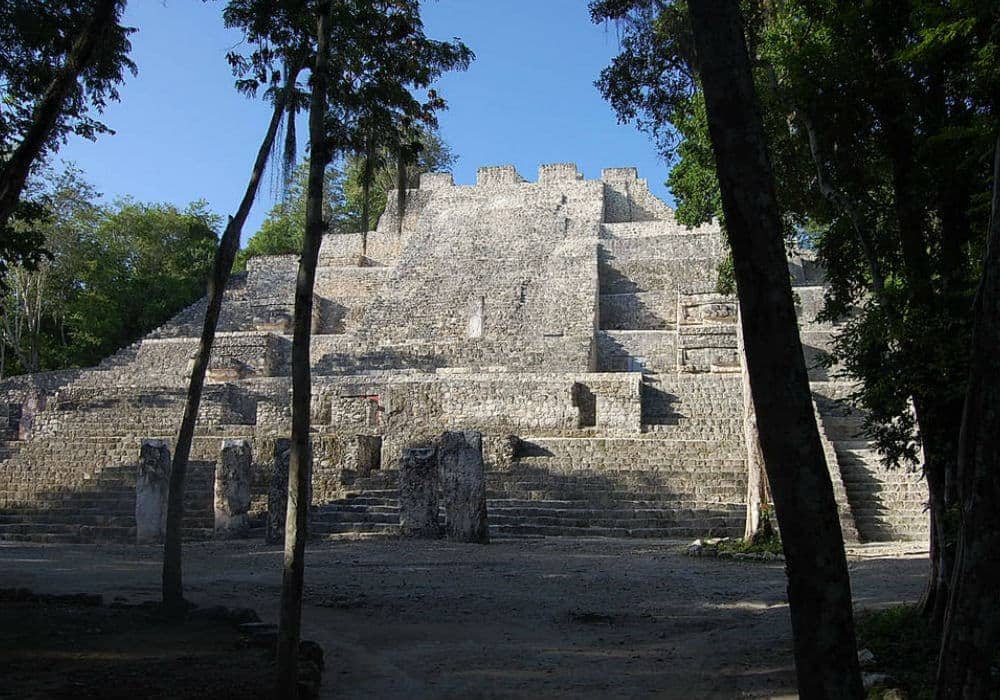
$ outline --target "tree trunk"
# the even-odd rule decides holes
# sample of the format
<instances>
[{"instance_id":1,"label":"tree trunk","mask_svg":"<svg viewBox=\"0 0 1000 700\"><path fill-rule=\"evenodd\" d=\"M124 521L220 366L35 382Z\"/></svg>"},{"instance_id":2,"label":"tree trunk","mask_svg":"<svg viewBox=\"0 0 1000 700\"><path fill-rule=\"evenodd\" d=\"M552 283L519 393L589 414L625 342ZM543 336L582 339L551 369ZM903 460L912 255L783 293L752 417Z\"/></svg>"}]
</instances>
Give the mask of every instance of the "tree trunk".
<instances>
[{"instance_id":1,"label":"tree trunk","mask_svg":"<svg viewBox=\"0 0 1000 700\"><path fill-rule=\"evenodd\" d=\"M797 324L771 168L737 0L694 0L689 5L697 55L738 290L747 365L763 457L783 539L799 692L803 698L863 698L854 631L851 591L837 507L816 423Z\"/></svg>"},{"instance_id":2,"label":"tree trunk","mask_svg":"<svg viewBox=\"0 0 1000 700\"><path fill-rule=\"evenodd\" d=\"M958 448L957 439L960 429L960 420L954 420L954 416L961 416L962 408L955 406L942 409L925 397L915 397L914 406L924 451L924 472L928 487L931 536L931 576L924 598L925 605L923 609L932 633L937 634L942 630L954 566L958 537L958 524L955 515L956 500L953 488L949 489L949 472L953 472Z\"/></svg>"},{"instance_id":3,"label":"tree trunk","mask_svg":"<svg viewBox=\"0 0 1000 700\"><path fill-rule=\"evenodd\" d=\"M75 42L65 63L57 73L43 95L34 112L32 122L24 137L0 172L0 229L5 228L17 206L32 166L44 149L49 139L70 94L80 75L90 63L107 29L117 21L119 6L124 4L123 0L97 0L93 15Z\"/></svg>"},{"instance_id":4,"label":"tree trunk","mask_svg":"<svg viewBox=\"0 0 1000 700\"><path fill-rule=\"evenodd\" d=\"M937 698L987 698L997 690L997 680L993 673L996 648L1000 640L1000 477L1000 357L996 350L1000 342L1000 141L998 137L995 156L992 209L986 255L974 310L971 364L958 451L958 479L962 509L958 550L946 615L937 676Z\"/></svg>"},{"instance_id":5,"label":"tree trunk","mask_svg":"<svg viewBox=\"0 0 1000 700\"><path fill-rule=\"evenodd\" d=\"M324 229L323 212L324 173L331 158L331 152L325 128L329 52L329 25L333 2L321 4L317 19L317 53L311 79L310 130L310 163L307 188L306 219L302 253L296 280L292 352L292 423L282 589L277 646L277 694L294 700L298 695L297 674L308 514L310 502L311 462L310 427L311 389L310 347L314 281L320 245Z\"/></svg>"},{"instance_id":6,"label":"tree trunk","mask_svg":"<svg viewBox=\"0 0 1000 700\"><path fill-rule=\"evenodd\" d=\"M767 479L758 434L756 418L748 374L744 370L741 374L741 383L743 403L743 427L747 464L747 480L746 515L744 531L744 539L751 540L758 532L762 525L762 509L771 502L767 493ZM742 328L742 319L738 311L737 338L738 353L745 365L746 351Z\"/></svg>"},{"instance_id":7,"label":"tree trunk","mask_svg":"<svg viewBox=\"0 0 1000 700\"><path fill-rule=\"evenodd\" d=\"M362 224L361 228L362 238L362 256L367 257L367 234L369 230L369 221L371 213L371 186L374 175L374 160L375 156L373 139L368 136L365 146L365 159L362 174Z\"/></svg>"},{"instance_id":8,"label":"tree trunk","mask_svg":"<svg viewBox=\"0 0 1000 700\"><path fill-rule=\"evenodd\" d=\"M193 367L183 417L178 436L170 475L162 575L162 601L165 608L184 609L182 580L181 529L183 513L184 483L205 379L225 291L239 244L242 229L254 201L269 158L298 71L295 67L286 76L284 88L276 98L271 120L258 152L246 190L235 216L230 217L216 253L208 286L208 302L197 355Z\"/></svg>"},{"instance_id":9,"label":"tree trunk","mask_svg":"<svg viewBox=\"0 0 1000 700\"><path fill-rule=\"evenodd\" d=\"M397 157L396 179L397 199L397 235L401 235L403 228L403 220L405 213L405 209L407 198L407 181L408 153L407 148L404 146L399 149Z\"/></svg>"}]
</instances>

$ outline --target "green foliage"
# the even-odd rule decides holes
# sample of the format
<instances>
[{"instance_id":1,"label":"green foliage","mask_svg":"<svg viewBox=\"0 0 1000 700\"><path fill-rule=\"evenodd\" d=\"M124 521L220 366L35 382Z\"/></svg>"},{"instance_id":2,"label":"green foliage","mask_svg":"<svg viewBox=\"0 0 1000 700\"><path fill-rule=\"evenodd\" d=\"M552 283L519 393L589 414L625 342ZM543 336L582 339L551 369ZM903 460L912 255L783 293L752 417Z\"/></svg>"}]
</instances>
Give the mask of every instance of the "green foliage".
<instances>
[{"instance_id":1,"label":"green foliage","mask_svg":"<svg viewBox=\"0 0 1000 700\"><path fill-rule=\"evenodd\" d=\"M283 200L274 206L258 231L250 237L237 258L235 269L244 270L249 259L261 255L297 254L301 252L305 220L306 184L308 172L308 160L296 167L291 177ZM328 224L327 233L352 233L360 230L363 206L361 181L363 170L363 156L352 155L331 165L327 170L324 191L324 219ZM450 149L436 133L425 130L421 136L422 147L417 160L406 167L406 185L411 188L419 186L419 177L422 173L449 170L457 160ZM387 151L382 154L383 164L375 171L370 191L371 205L368 230L373 230L386 207L388 192L397 186L397 163L393 154Z\"/></svg>"},{"instance_id":2,"label":"green foliage","mask_svg":"<svg viewBox=\"0 0 1000 700\"><path fill-rule=\"evenodd\" d=\"M735 271L731 254L727 254L725 258L720 262L717 268L717 273L716 292L722 294L736 294L736 288Z\"/></svg>"},{"instance_id":3,"label":"green foliage","mask_svg":"<svg viewBox=\"0 0 1000 700\"><path fill-rule=\"evenodd\" d=\"M760 524L756 532L748 539L724 539L719 541L718 546L719 551L730 554L760 554L783 555L783 547L779 536L772 526L772 521L774 514L771 506L760 506Z\"/></svg>"},{"instance_id":4,"label":"green foliage","mask_svg":"<svg viewBox=\"0 0 1000 700\"><path fill-rule=\"evenodd\" d=\"M46 181L37 187L49 204L38 226L52 254L35 269L12 267L6 274L7 289L0 301L0 337L4 350L3 375L89 365L146 334L203 295L214 254L220 219L208 211L204 202L195 202L182 211L170 204L144 204L124 199L109 207L98 204L98 195L78 170L70 166L57 175L46 170Z\"/></svg>"},{"instance_id":5,"label":"green foliage","mask_svg":"<svg viewBox=\"0 0 1000 700\"><path fill-rule=\"evenodd\" d=\"M336 0L332 5L331 43L338 48L328 81L325 146L336 165L328 169L324 191L324 217L328 232L354 231L370 228L384 209L386 192L394 187L397 160L403 160L407 182L427 164L451 164L451 154L433 134L437 112L447 106L431 85L445 71L466 68L475 56L461 41L443 42L426 38L416 0ZM223 13L227 27L241 30L253 50L248 56L233 51L228 58L237 76L237 88L250 95L263 86L277 84L279 63L305 62L315 47L315 17L312 6L303 0L230 0ZM253 255L299 252L305 225L305 169L301 168L290 178L290 190L284 201L273 209L259 232L252 236L236 263L242 269ZM366 202L361 182L370 190ZM362 226L365 208L370 219Z\"/></svg>"},{"instance_id":6,"label":"green foliage","mask_svg":"<svg viewBox=\"0 0 1000 700\"><path fill-rule=\"evenodd\" d=\"M0 2L0 82L2 86L2 108L0 112L0 173L10 156L25 137L35 118L35 110L50 83L67 59L74 43L93 15L95 0L19 0ZM128 37L136 30L116 25L100 42L98 52L75 85L57 118L51 135L44 145L41 161L53 154L71 133L90 139L111 130L96 118L109 102L119 100L118 88L127 72L136 73L135 64L127 57L131 47ZM0 275L11 265L35 266L45 258L44 219L48 204L38 191L22 197L14 216L21 223L0 229ZM118 9L119 15L125 6L123 1Z\"/></svg>"},{"instance_id":7,"label":"green foliage","mask_svg":"<svg viewBox=\"0 0 1000 700\"><path fill-rule=\"evenodd\" d=\"M758 540L734 539L736 540L721 540L718 544L719 551L731 554L760 554L783 555L783 549L780 539L775 536L773 538L769 538Z\"/></svg>"},{"instance_id":8,"label":"green foliage","mask_svg":"<svg viewBox=\"0 0 1000 700\"><path fill-rule=\"evenodd\" d=\"M778 196L788 241L800 242L805 230L827 272L829 288L823 318L845 322L832 356L862 382L854 400L868 411L868 428L889 463L912 461L930 433L917 433L912 406L933 407L940 416L960 416L970 329L969 320L986 227L992 144L999 126L995 96L1000 93L1000 30L994 3L966 0L954 3L846 3L797 1L774 4L744 4L747 42L754 58L755 84L768 137ZM684 3L642 0L599 0L590 4L594 19L616 21L622 34L621 50L597 84L622 121L633 121L653 136L662 154L675 162L668 182L678 200L678 219L690 226L720 216L718 189ZM722 268L719 288L730 288Z\"/></svg>"},{"instance_id":9,"label":"green foliage","mask_svg":"<svg viewBox=\"0 0 1000 700\"><path fill-rule=\"evenodd\" d=\"M694 227L715 219L723 220L721 197L715 169L715 160L708 134L708 126L704 100L700 92L692 96L684 106L675 113L673 125L681 139L676 148L676 163L670 172L667 183L675 197L677 204L676 217L679 222L689 227Z\"/></svg>"},{"instance_id":10,"label":"green foliage","mask_svg":"<svg viewBox=\"0 0 1000 700\"><path fill-rule=\"evenodd\" d=\"M295 169L289 179L283 199L273 207L257 232L249 238L246 245L238 254L234 268L243 271L249 258L261 255L301 254L305 225L306 195L309 161L305 160ZM324 218L328 225L328 232L335 233L351 232L357 229L360 214L349 208L344 192L344 176L342 168L335 164L327 168L323 202Z\"/></svg>"},{"instance_id":11,"label":"green foliage","mask_svg":"<svg viewBox=\"0 0 1000 700\"><path fill-rule=\"evenodd\" d=\"M419 146L414 161L402 164L405 170L404 179L407 188L419 187L419 178L422 173L448 171L457 160L446 143L435 132L424 129L416 132L412 137ZM387 204L387 193L397 187L399 154L388 147L383 147L377 157L378 166L373 170L370 188L370 216L367 224L368 230L374 230ZM353 155L347 159L343 187L347 208L357 219L359 226L363 207L363 184L365 155Z\"/></svg>"},{"instance_id":12,"label":"green foliage","mask_svg":"<svg viewBox=\"0 0 1000 700\"><path fill-rule=\"evenodd\" d=\"M96 230L81 242L79 254L83 260L79 289L67 313L67 319L76 348L76 361L90 364L166 322L171 316L203 295L215 251L219 218L209 213L205 202L195 202L182 211L170 204L143 204L124 199L104 216Z\"/></svg>"},{"instance_id":13,"label":"green foliage","mask_svg":"<svg viewBox=\"0 0 1000 700\"><path fill-rule=\"evenodd\" d=\"M370 145L398 149L413 129L437 127L436 112L445 107L445 102L431 85L446 71L466 68L475 56L460 40L446 42L429 39L424 33L419 3L415 0L334 0L331 5L330 43L337 48L335 60L331 60L325 121L331 153L357 154L371 151ZM238 77L237 88L252 95L261 85L274 85L280 64L309 59L315 47L316 6L306 0L229 0L223 12L226 26L243 31L246 45L254 48L248 56L233 52L227 57Z\"/></svg>"},{"instance_id":14,"label":"green foliage","mask_svg":"<svg viewBox=\"0 0 1000 700\"><path fill-rule=\"evenodd\" d=\"M926 620L916 605L899 605L876 611L864 611L856 616L856 630L859 649L868 649L875 657L874 669L891 677L895 682L895 686L904 692L907 698L920 699L933 697L933 686L938 650L938 641L929 628ZM885 688L876 686L869 693L868 698L881 698Z\"/></svg>"}]
</instances>

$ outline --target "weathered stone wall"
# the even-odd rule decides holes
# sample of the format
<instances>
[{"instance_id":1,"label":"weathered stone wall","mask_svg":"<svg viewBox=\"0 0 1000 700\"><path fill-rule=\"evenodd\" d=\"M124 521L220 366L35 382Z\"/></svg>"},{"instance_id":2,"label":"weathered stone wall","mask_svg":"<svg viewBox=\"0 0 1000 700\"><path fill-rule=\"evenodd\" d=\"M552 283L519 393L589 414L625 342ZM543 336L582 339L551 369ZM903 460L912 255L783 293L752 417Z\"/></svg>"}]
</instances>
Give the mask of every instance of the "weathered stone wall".
<instances>
[{"instance_id":1,"label":"weathered stone wall","mask_svg":"<svg viewBox=\"0 0 1000 700\"><path fill-rule=\"evenodd\" d=\"M668 532L683 536L700 528L729 533L746 489L743 399L733 300L715 294L716 269L726 252L716 223L688 230L630 168L606 170L600 181L585 181L572 163L542 165L536 182L526 182L511 165L480 169L475 186L455 186L449 174L424 175L419 189L408 190L401 221L395 193L363 252L361 233L328 235L321 246L313 324L313 503L319 507L360 488L391 489L403 450L455 430L482 433L483 459L496 489L515 499L609 499L626 511L645 500L685 504L669 517L643 516L643 524L615 522L608 533L645 533ZM174 440L182 415L188 377L206 305L202 299L157 330L93 368L0 383L7 439L15 442L0 470L0 509L19 514L30 508L66 519L58 531L83 540L100 531L128 541L135 537L135 485L142 439ZM233 276L226 293L192 454L192 517L186 533L212 536L213 474L223 440L246 440L252 451L245 522L252 532L265 525L277 441L290 435L290 337L297 255L253 258L246 273ZM822 272L808 252L798 252L791 261L800 315L815 317L822 301ZM817 397L832 452L845 468L854 469L852 423ZM836 325L805 322L801 335L811 365L832 340ZM840 392L835 369L813 368L810 376L823 392ZM845 470L844 489L856 500L861 478ZM95 503L110 504L108 513L86 518Z\"/></svg>"},{"instance_id":2,"label":"weathered stone wall","mask_svg":"<svg viewBox=\"0 0 1000 700\"><path fill-rule=\"evenodd\" d=\"M596 316L597 276L594 254L603 201L602 184L567 176L567 180L548 178L545 183L523 183L511 168L481 169L479 187L442 187L433 191L391 277L370 306L359 327L359 335L373 345L412 348L452 366L500 366L586 372L592 364L591 341Z\"/></svg>"},{"instance_id":3,"label":"weathered stone wall","mask_svg":"<svg viewBox=\"0 0 1000 700\"><path fill-rule=\"evenodd\" d=\"M673 220L673 211L650 192L646 181L638 178L638 171L634 168L611 168L602 170L602 180L604 184L605 210L605 222L627 222L661 220Z\"/></svg>"}]
</instances>

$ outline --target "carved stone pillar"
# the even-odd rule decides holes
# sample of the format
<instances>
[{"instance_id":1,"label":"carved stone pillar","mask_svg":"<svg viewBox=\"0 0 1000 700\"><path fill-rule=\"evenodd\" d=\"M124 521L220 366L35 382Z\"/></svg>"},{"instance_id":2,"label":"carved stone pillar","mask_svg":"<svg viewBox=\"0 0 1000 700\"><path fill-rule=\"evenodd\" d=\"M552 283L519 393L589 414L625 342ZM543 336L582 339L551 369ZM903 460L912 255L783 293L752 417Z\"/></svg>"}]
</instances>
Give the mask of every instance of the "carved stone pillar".
<instances>
[{"instance_id":1,"label":"carved stone pillar","mask_svg":"<svg viewBox=\"0 0 1000 700\"><path fill-rule=\"evenodd\" d=\"M146 439L142 441L136 481L136 502L135 509L136 531L136 543L162 543L165 531L171 462L170 449L163 440Z\"/></svg>"}]
</instances>

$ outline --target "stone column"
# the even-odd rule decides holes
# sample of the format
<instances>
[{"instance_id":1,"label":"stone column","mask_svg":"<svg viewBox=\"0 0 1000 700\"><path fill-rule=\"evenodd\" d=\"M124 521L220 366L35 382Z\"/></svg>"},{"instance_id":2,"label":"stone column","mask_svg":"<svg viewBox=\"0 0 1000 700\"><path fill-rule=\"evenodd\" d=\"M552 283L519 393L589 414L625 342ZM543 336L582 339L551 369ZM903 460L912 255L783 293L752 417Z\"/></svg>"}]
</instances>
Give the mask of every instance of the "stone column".
<instances>
[{"instance_id":1,"label":"stone column","mask_svg":"<svg viewBox=\"0 0 1000 700\"><path fill-rule=\"evenodd\" d=\"M220 538L230 538L244 536L249 526L249 516L251 477L251 446L249 441L244 439L223 440L219 460L216 465L214 489L215 537Z\"/></svg>"},{"instance_id":2,"label":"stone column","mask_svg":"<svg viewBox=\"0 0 1000 700\"><path fill-rule=\"evenodd\" d=\"M284 542L285 526L288 491L288 476L291 442L289 438L278 438L275 444L273 462L273 469L268 496L267 521L265 539L268 544L280 544Z\"/></svg>"},{"instance_id":3,"label":"stone column","mask_svg":"<svg viewBox=\"0 0 1000 700\"><path fill-rule=\"evenodd\" d=\"M136 531L136 542L140 544L162 542L165 530L171 461L170 450L163 440L145 439L141 443L140 456L136 480L136 504L135 509Z\"/></svg>"},{"instance_id":4,"label":"stone column","mask_svg":"<svg viewBox=\"0 0 1000 700\"><path fill-rule=\"evenodd\" d=\"M437 496L438 476L437 455L434 447L404 449L402 457L399 477L400 485L400 521L401 531L404 536L418 538L433 539L440 536L440 528L438 520L438 500Z\"/></svg>"},{"instance_id":5,"label":"stone column","mask_svg":"<svg viewBox=\"0 0 1000 700\"><path fill-rule=\"evenodd\" d=\"M443 434L438 453L438 459L446 517L446 535L450 540L466 542L487 543L489 539L486 504L486 488L481 433L474 431L448 431Z\"/></svg>"}]
</instances>

